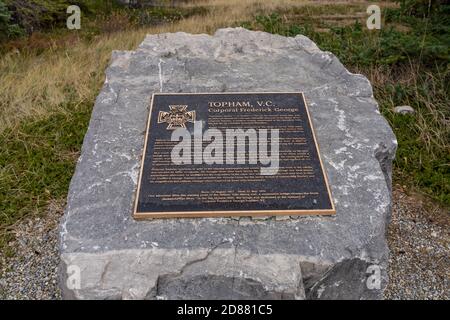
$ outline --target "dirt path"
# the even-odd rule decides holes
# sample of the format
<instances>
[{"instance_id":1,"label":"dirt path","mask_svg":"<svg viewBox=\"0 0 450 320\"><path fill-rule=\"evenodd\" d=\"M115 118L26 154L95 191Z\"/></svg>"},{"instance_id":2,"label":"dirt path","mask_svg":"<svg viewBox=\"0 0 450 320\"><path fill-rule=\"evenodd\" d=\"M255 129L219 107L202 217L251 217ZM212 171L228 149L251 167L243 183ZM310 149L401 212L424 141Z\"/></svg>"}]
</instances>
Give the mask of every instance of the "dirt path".
<instances>
[{"instance_id":1,"label":"dirt path","mask_svg":"<svg viewBox=\"0 0 450 320\"><path fill-rule=\"evenodd\" d=\"M391 250L391 257L389 265L389 271L390 283L385 293L386 299L449 299L450 287L449 289L450 269L449 248L450 240L449 233L450 215L436 208L425 204L417 197L408 196L397 186L393 193L394 200L392 220L389 230L388 237ZM18 225L16 232L17 240L11 244L15 249L17 253L13 258L5 258L0 254L0 260L3 266L0 272L0 299L60 299L57 283L58 250L57 241L57 230L58 222L62 212L62 204L55 203L51 205L46 219L35 218Z\"/></svg>"}]
</instances>

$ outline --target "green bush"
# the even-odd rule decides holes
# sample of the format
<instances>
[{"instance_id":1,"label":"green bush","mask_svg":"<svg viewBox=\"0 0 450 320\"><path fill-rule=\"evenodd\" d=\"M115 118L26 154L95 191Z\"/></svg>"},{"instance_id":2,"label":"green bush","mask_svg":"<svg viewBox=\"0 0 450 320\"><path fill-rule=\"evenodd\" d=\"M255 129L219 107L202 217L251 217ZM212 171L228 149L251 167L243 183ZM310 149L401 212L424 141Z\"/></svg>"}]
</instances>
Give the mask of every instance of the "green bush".
<instances>
[{"instance_id":1,"label":"green bush","mask_svg":"<svg viewBox=\"0 0 450 320\"><path fill-rule=\"evenodd\" d=\"M51 1L45 0L32 0L28 1L20 0L8 0L8 7L12 15L13 21L17 24L29 34L35 31L46 28L50 28L62 23L66 17L66 10L68 3L63 0L55 0Z\"/></svg>"},{"instance_id":2,"label":"green bush","mask_svg":"<svg viewBox=\"0 0 450 320\"><path fill-rule=\"evenodd\" d=\"M400 4L400 9L401 13L409 16L424 17L428 17L435 14L440 11L444 2L443 0L397 0L396 2Z\"/></svg>"},{"instance_id":3,"label":"green bush","mask_svg":"<svg viewBox=\"0 0 450 320\"><path fill-rule=\"evenodd\" d=\"M8 8L5 3L1 0L0 1L0 40L7 38L12 38L20 35L24 32L23 31L18 25L13 23L11 18L11 14Z\"/></svg>"}]
</instances>

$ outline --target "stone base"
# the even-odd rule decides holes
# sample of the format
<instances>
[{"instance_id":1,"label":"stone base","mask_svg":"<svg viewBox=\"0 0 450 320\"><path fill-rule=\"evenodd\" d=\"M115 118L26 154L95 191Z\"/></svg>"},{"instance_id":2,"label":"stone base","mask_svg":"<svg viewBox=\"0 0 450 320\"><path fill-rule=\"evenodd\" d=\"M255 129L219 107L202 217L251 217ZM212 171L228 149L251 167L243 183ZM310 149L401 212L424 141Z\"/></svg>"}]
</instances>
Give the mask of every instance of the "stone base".
<instances>
[{"instance_id":1,"label":"stone base","mask_svg":"<svg viewBox=\"0 0 450 320\"><path fill-rule=\"evenodd\" d=\"M363 76L349 73L336 57L317 48L314 43L304 36L290 38L237 28L218 30L214 36L181 33L149 35L135 52L114 52L103 89L97 98L78 164L70 186L67 208L60 229L61 254L60 285L64 298L87 299L239 299L380 299L387 282L386 270L388 253L385 235L391 208L391 165L396 151L396 139L384 118L380 115L369 81ZM171 219L136 221L131 217L150 98L153 92L228 92L274 91L304 91L307 99L334 199L337 213L335 217L288 217L281 219L221 218Z\"/></svg>"}]
</instances>

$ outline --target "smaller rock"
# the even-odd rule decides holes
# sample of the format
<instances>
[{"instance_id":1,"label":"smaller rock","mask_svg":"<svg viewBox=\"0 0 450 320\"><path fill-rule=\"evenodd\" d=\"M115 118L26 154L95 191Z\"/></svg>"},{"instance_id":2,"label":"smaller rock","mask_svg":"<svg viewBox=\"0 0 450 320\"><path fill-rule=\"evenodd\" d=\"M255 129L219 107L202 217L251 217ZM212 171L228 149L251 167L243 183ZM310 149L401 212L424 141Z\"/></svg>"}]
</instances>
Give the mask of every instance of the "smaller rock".
<instances>
[{"instance_id":1,"label":"smaller rock","mask_svg":"<svg viewBox=\"0 0 450 320\"><path fill-rule=\"evenodd\" d=\"M271 216L260 216L256 215L258 216L252 216L251 219L254 220L267 220L271 218Z\"/></svg>"},{"instance_id":2,"label":"smaller rock","mask_svg":"<svg viewBox=\"0 0 450 320\"><path fill-rule=\"evenodd\" d=\"M398 106L394 108L394 112L396 113L403 114L413 114L415 112L414 108L413 108L410 106L404 105L406 106Z\"/></svg>"}]
</instances>

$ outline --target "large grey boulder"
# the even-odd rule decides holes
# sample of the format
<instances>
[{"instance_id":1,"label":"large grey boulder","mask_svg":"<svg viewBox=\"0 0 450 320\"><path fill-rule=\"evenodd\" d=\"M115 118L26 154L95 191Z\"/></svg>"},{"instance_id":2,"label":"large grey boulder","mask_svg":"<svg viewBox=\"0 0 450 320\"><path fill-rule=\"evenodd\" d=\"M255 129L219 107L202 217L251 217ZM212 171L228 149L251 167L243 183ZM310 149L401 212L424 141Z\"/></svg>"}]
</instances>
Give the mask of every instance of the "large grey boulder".
<instances>
[{"instance_id":1,"label":"large grey boulder","mask_svg":"<svg viewBox=\"0 0 450 320\"><path fill-rule=\"evenodd\" d=\"M321 51L312 41L303 36L290 38L242 29L219 29L214 36L179 33L148 35L136 51L114 52L103 89L97 98L76 170L70 186L67 208L60 227L61 269L60 285L65 298L88 299L135 298L239 298L310 299L333 298L364 299L381 298L387 282L386 270L388 255L386 231L391 209L391 165L396 151L396 139L385 119L381 116L369 82L364 76L350 73L333 54ZM293 217L286 219L215 218L136 221L131 217L150 98L153 92L222 92L227 91L304 91L309 105L337 210L336 217Z\"/></svg>"}]
</instances>

